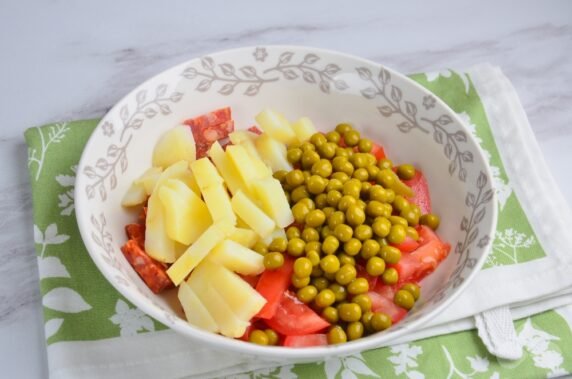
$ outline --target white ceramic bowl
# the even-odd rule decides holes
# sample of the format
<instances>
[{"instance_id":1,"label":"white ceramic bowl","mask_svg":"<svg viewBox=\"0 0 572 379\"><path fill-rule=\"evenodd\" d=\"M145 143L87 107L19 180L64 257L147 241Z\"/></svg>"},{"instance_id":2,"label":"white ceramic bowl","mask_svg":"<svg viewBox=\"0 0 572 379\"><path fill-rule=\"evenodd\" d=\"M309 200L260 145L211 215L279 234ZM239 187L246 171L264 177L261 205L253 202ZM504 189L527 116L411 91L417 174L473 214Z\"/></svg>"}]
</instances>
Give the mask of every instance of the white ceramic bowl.
<instances>
[{"instance_id":1,"label":"white ceramic bowl","mask_svg":"<svg viewBox=\"0 0 572 379\"><path fill-rule=\"evenodd\" d=\"M496 203L489 169L478 145L457 115L439 99L429 110L423 104L423 100L434 95L406 77L377 63L339 53L312 48L285 46L270 46L230 50L194 59L167 70L143 83L115 105L101 121L85 147L78 169L75 198L77 219L83 240L96 265L115 288L143 311L176 331L205 345L266 358L308 361L328 356L345 354L389 344L396 337L416 329L446 308L465 288L481 267L490 248L491 237L496 225ZM236 128L246 128L254 124L254 115L266 107L282 111L291 119L308 115L321 130L331 130L338 122L349 121L364 135L382 144L391 158L398 162L410 162L421 168L429 181L434 209L442 218L439 234L453 246L451 254L423 283L423 297L402 322L386 331L352 342L334 346L299 349L259 346L202 331L187 323L174 296L153 294L124 259L119 247L125 242L124 225L136 219L134 213L120 207L121 198L132 181L150 166L153 146L162 133L183 120L225 106L231 106Z\"/></svg>"}]
</instances>

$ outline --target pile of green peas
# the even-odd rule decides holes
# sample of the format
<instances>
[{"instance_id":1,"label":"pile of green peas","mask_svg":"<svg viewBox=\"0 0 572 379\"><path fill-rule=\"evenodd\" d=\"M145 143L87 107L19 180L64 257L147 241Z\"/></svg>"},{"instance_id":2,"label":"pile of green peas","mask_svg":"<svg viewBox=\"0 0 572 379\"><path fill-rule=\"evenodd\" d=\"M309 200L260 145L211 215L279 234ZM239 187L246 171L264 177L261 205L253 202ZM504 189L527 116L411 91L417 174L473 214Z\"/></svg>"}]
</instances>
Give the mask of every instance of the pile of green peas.
<instances>
[{"instance_id":1,"label":"pile of green peas","mask_svg":"<svg viewBox=\"0 0 572 379\"><path fill-rule=\"evenodd\" d=\"M398 165L394 173L392 160L385 158L378 161L371 152L372 142L364 137L348 123L336 125L335 130L325 134L315 133L307 142L288 146L287 159L296 168L291 171L278 171L274 175L281 183L290 203L296 226L291 226L286 230L287 238L276 238L267 246L258 243L254 249L263 255L266 269L276 269L284 265L284 253L296 258L291 283L297 290L297 298L310 306L332 325L328 333L328 341L332 344L358 339L366 335L387 329L391 326L391 318L385 313L372 311L372 301L366 293L370 290L368 280L357 276L356 263L362 264L369 275L379 277L386 285L395 285L399 279L397 269L386 266L399 262L402 252L389 244L403 243L408 236L418 241L419 236L415 227L421 223L435 230L439 224L439 217L433 214L422 215L419 207L407 200L415 194L403 181L414 178L415 167L409 164ZM413 307L420 294L419 286L413 283L406 283L395 294L394 303L408 310Z\"/></svg>"}]
</instances>

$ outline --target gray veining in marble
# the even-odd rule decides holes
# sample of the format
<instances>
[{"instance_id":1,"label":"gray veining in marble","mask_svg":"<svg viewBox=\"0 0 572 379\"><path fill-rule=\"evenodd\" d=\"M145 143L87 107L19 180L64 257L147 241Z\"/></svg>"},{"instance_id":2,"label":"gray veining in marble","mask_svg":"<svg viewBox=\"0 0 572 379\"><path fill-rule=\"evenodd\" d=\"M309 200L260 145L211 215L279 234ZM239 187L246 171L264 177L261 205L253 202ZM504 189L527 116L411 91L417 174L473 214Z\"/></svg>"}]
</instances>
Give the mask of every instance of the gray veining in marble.
<instances>
[{"instance_id":1,"label":"gray veining in marble","mask_svg":"<svg viewBox=\"0 0 572 379\"><path fill-rule=\"evenodd\" d=\"M61 1L5 0L0 3L0 172L0 247L0 351L4 373L16 377L41 377L47 375L36 262L32 237L32 213L23 132L27 127L56 121L99 117L122 96L143 80L173 65L201 54L234 47L265 44L298 44L338 50L372 59L406 73L434 70L446 67L461 68L484 62L499 65L517 89L544 154L568 202L572 204L572 177L569 166L572 161L572 89L572 2L493 1L476 3L435 1L392 4L387 2L295 1L276 3L260 1L236 2L211 1L202 3L182 1L161 2L122 1L72 2Z\"/></svg>"}]
</instances>

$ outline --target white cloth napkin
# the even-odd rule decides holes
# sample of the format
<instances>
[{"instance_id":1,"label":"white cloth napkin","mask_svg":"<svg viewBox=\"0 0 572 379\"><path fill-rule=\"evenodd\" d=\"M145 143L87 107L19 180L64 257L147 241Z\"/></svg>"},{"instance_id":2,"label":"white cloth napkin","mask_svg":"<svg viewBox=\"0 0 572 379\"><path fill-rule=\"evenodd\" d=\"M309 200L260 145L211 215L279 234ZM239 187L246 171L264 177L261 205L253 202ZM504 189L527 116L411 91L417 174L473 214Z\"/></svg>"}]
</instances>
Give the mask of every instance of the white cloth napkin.
<instances>
[{"instance_id":1,"label":"white cloth napkin","mask_svg":"<svg viewBox=\"0 0 572 379\"><path fill-rule=\"evenodd\" d=\"M510 358L518 357L519 348L512 337L511 320L572 303L572 254L568 254L572 239L566 228L572 224L572 216L545 163L514 88L498 67L479 65L467 71L482 101L508 176L536 234L546 253L546 257L526 263L490 268L481 272L461 296L443 313L428 323L423 329L399 338L398 343L479 327L479 332L491 353ZM219 377L293 362L269 362L203 347L171 331L163 331L127 337L86 342L66 342L49 345L48 350L50 358L50 376L54 378L100 377L111 378L142 378Z\"/></svg>"}]
</instances>

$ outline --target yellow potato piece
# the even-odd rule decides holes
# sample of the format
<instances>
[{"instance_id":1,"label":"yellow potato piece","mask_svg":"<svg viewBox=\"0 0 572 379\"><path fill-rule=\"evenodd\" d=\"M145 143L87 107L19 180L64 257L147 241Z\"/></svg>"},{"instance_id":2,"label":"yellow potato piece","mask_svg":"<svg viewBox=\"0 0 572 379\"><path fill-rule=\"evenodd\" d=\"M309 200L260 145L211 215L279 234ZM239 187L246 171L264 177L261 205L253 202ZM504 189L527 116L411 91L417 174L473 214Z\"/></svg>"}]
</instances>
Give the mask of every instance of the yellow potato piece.
<instances>
[{"instance_id":1,"label":"yellow potato piece","mask_svg":"<svg viewBox=\"0 0 572 379\"><path fill-rule=\"evenodd\" d=\"M198 294L201 300L215 320L222 335L233 338L240 338L245 332L250 323L249 321L242 320L237 317L221 295L216 289L209 285L203 294Z\"/></svg>"},{"instance_id":2,"label":"yellow potato piece","mask_svg":"<svg viewBox=\"0 0 572 379\"><path fill-rule=\"evenodd\" d=\"M287 159L286 155L287 151L285 145L269 135L265 133L257 138L255 142L256 147L264 163L270 167L273 172L284 170L288 171L292 170L292 166Z\"/></svg>"},{"instance_id":3,"label":"yellow potato piece","mask_svg":"<svg viewBox=\"0 0 572 379\"><path fill-rule=\"evenodd\" d=\"M211 216L215 223L222 220L229 220L232 225L236 225L236 216L232 209L229 196L227 191L222 184L217 185L202 189L202 194Z\"/></svg>"},{"instance_id":4,"label":"yellow potato piece","mask_svg":"<svg viewBox=\"0 0 572 379\"><path fill-rule=\"evenodd\" d=\"M121 206L128 207L139 205L145 202L148 196L144 186L141 184L132 183L131 185L123 197L121 202Z\"/></svg>"},{"instance_id":5,"label":"yellow potato piece","mask_svg":"<svg viewBox=\"0 0 572 379\"><path fill-rule=\"evenodd\" d=\"M234 241L227 239L218 244L208 256L208 261L221 265L232 271L245 275L258 275L264 271L263 256L248 248Z\"/></svg>"},{"instance_id":6,"label":"yellow potato piece","mask_svg":"<svg viewBox=\"0 0 572 379\"><path fill-rule=\"evenodd\" d=\"M185 160L189 163L194 161L196 158L196 148L194 138L190 127L186 125L178 125L173 128L162 135L159 140L155 145L152 157L152 164L156 167L167 167L181 160Z\"/></svg>"},{"instance_id":7,"label":"yellow potato piece","mask_svg":"<svg viewBox=\"0 0 572 379\"><path fill-rule=\"evenodd\" d=\"M215 141L211 146L208 153L209 157L211 158L220 174L223 178L226 185L232 194L234 194L241 189L245 191L246 187L242 181L238 172L234 166L232 165L218 141Z\"/></svg>"},{"instance_id":8,"label":"yellow potato piece","mask_svg":"<svg viewBox=\"0 0 572 379\"><path fill-rule=\"evenodd\" d=\"M146 222L145 245L145 250L149 256L158 261L166 263L171 263L175 261L177 256L175 243L176 242L169 238L166 232L166 227L165 212L161 201L157 193L153 193L148 200L148 204Z\"/></svg>"},{"instance_id":9,"label":"yellow potato piece","mask_svg":"<svg viewBox=\"0 0 572 379\"><path fill-rule=\"evenodd\" d=\"M235 231L229 236L229 239L238 243L243 246L250 248L255 245L259 238L255 232L249 228L240 227L236 227ZM237 219L237 225L239 220L241 219Z\"/></svg>"},{"instance_id":10,"label":"yellow potato piece","mask_svg":"<svg viewBox=\"0 0 572 379\"><path fill-rule=\"evenodd\" d=\"M169 179L158 189L158 193L164 208L165 214L165 220L167 235L172 239L183 244L188 245L195 242L202 234L213 222L213 220L205 203L195 193L179 180Z\"/></svg>"},{"instance_id":11,"label":"yellow potato piece","mask_svg":"<svg viewBox=\"0 0 572 379\"><path fill-rule=\"evenodd\" d=\"M250 189L252 181L258 179L266 177L269 175L268 169L263 165L255 163L255 161L242 145L237 145L227 146L226 155L234 168L238 173L241 180L244 184L246 188L246 192L250 193Z\"/></svg>"},{"instance_id":12,"label":"yellow potato piece","mask_svg":"<svg viewBox=\"0 0 572 379\"><path fill-rule=\"evenodd\" d=\"M260 203L262 208L275 222L278 227L283 228L291 224L294 220L294 218L288 201L280 183L277 179L270 177L269 178L261 179L254 181L252 184L253 191L256 198Z\"/></svg>"},{"instance_id":13,"label":"yellow potato piece","mask_svg":"<svg viewBox=\"0 0 572 379\"><path fill-rule=\"evenodd\" d=\"M203 329L214 333L218 332L218 326L216 322L210 314L208 310L191 288L186 282L182 282L179 287L178 294L178 298L183 308L186 317L189 323Z\"/></svg>"},{"instance_id":14,"label":"yellow potato piece","mask_svg":"<svg viewBox=\"0 0 572 379\"><path fill-rule=\"evenodd\" d=\"M143 175L134 181L133 184L138 186L141 185L145 188L146 193L149 197L153 191L163 171L161 167L151 167L143 173Z\"/></svg>"},{"instance_id":15,"label":"yellow potato piece","mask_svg":"<svg viewBox=\"0 0 572 379\"><path fill-rule=\"evenodd\" d=\"M168 167L164 170L156 181L152 191L154 191L163 185L167 180L172 179L176 179L184 181L188 175L189 171L188 162L183 160L182 160L175 163Z\"/></svg>"},{"instance_id":16,"label":"yellow potato piece","mask_svg":"<svg viewBox=\"0 0 572 379\"><path fill-rule=\"evenodd\" d=\"M225 233L215 224L213 224L201 235L197 241L193 244L176 260L174 264L169 267L167 273L175 285L179 285L185 278L210 252L215 246L225 238Z\"/></svg>"},{"instance_id":17,"label":"yellow potato piece","mask_svg":"<svg viewBox=\"0 0 572 379\"><path fill-rule=\"evenodd\" d=\"M231 200L232 208L238 217L239 217L253 230L263 239L272 233L276 226L273 220L269 217L251 200L242 191L238 191Z\"/></svg>"},{"instance_id":18,"label":"yellow potato piece","mask_svg":"<svg viewBox=\"0 0 572 379\"><path fill-rule=\"evenodd\" d=\"M211 186L222 185L224 182L223 178L220 176L216 168L209 159L205 157L195 161L196 162L191 163L190 167L192 171L200 189L202 190Z\"/></svg>"},{"instance_id":19,"label":"yellow potato piece","mask_svg":"<svg viewBox=\"0 0 572 379\"><path fill-rule=\"evenodd\" d=\"M238 130L229 134L229 138L231 142L235 145L240 144L245 141L250 141L254 140L257 136L258 135L254 133L247 130Z\"/></svg>"},{"instance_id":20,"label":"yellow potato piece","mask_svg":"<svg viewBox=\"0 0 572 379\"><path fill-rule=\"evenodd\" d=\"M306 117L302 117L294 123L292 124L292 128L296 135L297 142L301 142L300 143L308 141L312 135L318 132L313 123L310 119Z\"/></svg>"},{"instance_id":21,"label":"yellow potato piece","mask_svg":"<svg viewBox=\"0 0 572 379\"><path fill-rule=\"evenodd\" d=\"M178 179L187 185L196 195L200 197L201 196L200 189L196 180L193 174L190 170L186 170Z\"/></svg>"},{"instance_id":22,"label":"yellow potato piece","mask_svg":"<svg viewBox=\"0 0 572 379\"><path fill-rule=\"evenodd\" d=\"M263 131L284 144L289 144L296 141L296 136L289 122L281 113L267 109L255 116L255 119L262 129Z\"/></svg>"}]
</instances>

